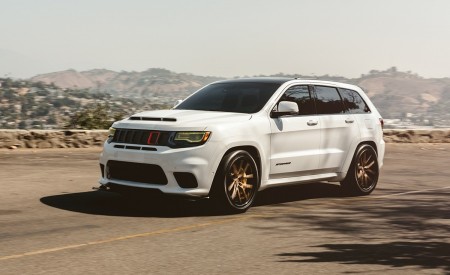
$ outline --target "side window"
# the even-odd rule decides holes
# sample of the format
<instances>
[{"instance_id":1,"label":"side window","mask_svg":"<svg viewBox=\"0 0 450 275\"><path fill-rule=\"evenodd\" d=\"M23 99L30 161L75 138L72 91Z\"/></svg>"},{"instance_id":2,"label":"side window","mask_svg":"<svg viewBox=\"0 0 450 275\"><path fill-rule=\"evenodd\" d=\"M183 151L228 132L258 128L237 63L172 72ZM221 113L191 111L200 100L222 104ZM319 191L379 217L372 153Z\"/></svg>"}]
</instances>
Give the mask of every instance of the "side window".
<instances>
[{"instance_id":1,"label":"side window","mask_svg":"<svg viewBox=\"0 0 450 275\"><path fill-rule=\"evenodd\" d=\"M315 92L317 97L316 100L317 114L340 114L344 113L344 106L342 102L341 98L336 88L332 87L320 86L315 86Z\"/></svg>"},{"instance_id":2,"label":"side window","mask_svg":"<svg viewBox=\"0 0 450 275\"><path fill-rule=\"evenodd\" d=\"M289 101L297 103L299 110L299 115L304 115L315 114L315 109L314 102L311 96L308 86L304 85L300 85L302 86L293 86L288 89L283 95L280 100L281 101Z\"/></svg>"},{"instance_id":3,"label":"side window","mask_svg":"<svg viewBox=\"0 0 450 275\"><path fill-rule=\"evenodd\" d=\"M344 105L346 109L346 112L357 114L370 113L370 110L367 105L358 93L355 91L347 89L341 89L340 87L339 91L341 95L344 102Z\"/></svg>"}]
</instances>

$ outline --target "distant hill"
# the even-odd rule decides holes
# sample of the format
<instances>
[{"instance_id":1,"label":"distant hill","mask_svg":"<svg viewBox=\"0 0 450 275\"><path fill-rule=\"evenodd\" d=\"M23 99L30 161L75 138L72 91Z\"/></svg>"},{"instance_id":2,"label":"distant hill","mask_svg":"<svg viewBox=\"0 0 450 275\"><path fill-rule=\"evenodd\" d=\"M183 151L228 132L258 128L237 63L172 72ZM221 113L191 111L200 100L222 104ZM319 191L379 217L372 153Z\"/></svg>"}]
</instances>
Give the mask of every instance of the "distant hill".
<instances>
[{"instance_id":1,"label":"distant hill","mask_svg":"<svg viewBox=\"0 0 450 275\"><path fill-rule=\"evenodd\" d=\"M308 79L319 79L351 83L362 87L373 101L385 118L417 125L442 126L450 126L450 78L424 78L410 72L399 72L393 67L383 71L372 70L358 78L349 79L344 77L327 75L319 76L313 76L280 74L271 76L298 77ZM79 72L72 70L39 75L30 80L55 85L62 88L79 89L87 89L94 92L105 92L117 97L157 99L166 102L172 102L176 99L181 99L203 86L214 81L225 79L224 77L199 76L185 73L176 73L165 69L154 68L141 72L118 72L101 69Z\"/></svg>"},{"instance_id":2,"label":"distant hill","mask_svg":"<svg viewBox=\"0 0 450 275\"><path fill-rule=\"evenodd\" d=\"M171 97L180 99L185 97L199 88L207 84L224 78L217 77L199 76L183 73L176 73L165 69L153 68L142 72L118 72L102 69L97 69L88 71L78 72L74 70L69 70L34 76L31 80L37 82L41 81L48 84L52 83L61 88L80 89L89 89L108 93L114 96L133 98L152 98L156 96Z\"/></svg>"},{"instance_id":3,"label":"distant hill","mask_svg":"<svg viewBox=\"0 0 450 275\"><path fill-rule=\"evenodd\" d=\"M71 69L69 70L45 74L36 76L30 79L31 81L36 82L43 82L47 84L51 84L52 83L59 87L69 89L85 89L96 88L106 83L118 75L118 73L113 71L98 69L93 70L84 72L78 72L75 70Z\"/></svg>"}]
</instances>

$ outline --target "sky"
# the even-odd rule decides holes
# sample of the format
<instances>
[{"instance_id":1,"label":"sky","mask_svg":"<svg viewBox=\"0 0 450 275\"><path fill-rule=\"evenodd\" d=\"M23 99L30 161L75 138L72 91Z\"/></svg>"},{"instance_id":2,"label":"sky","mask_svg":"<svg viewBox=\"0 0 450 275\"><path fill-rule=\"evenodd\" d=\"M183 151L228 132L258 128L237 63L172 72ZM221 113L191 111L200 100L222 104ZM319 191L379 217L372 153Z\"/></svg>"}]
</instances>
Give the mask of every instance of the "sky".
<instances>
[{"instance_id":1,"label":"sky","mask_svg":"<svg viewBox=\"0 0 450 275\"><path fill-rule=\"evenodd\" d=\"M310 75L336 75L350 77L357 77L373 69L382 70L395 66L402 71L411 71L425 77L450 77L450 1L444 0L231 0L79 0L0 0L0 77L26 78L39 74L70 69L81 71L93 69L108 69L118 71L143 71L149 68L164 68L180 73L228 77L280 73Z\"/></svg>"}]
</instances>

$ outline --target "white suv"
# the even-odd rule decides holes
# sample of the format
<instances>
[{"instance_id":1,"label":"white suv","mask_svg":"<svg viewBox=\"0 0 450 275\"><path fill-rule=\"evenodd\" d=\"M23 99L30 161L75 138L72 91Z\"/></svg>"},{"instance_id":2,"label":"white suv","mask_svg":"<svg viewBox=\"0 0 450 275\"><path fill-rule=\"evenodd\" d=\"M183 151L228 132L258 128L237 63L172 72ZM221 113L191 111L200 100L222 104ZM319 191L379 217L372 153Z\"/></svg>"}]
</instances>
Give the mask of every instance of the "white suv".
<instances>
[{"instance_id":1,"label":"white suv","mask_svg":"<svg viewBox=\"0 0 450 275\"><path fill-rule=\"evenodd\" d=\"M142 112L113 124L100 159L100 164L102 176L100 180L101 188L114 190L124 186L159 190L164 193L194 197L209 197L223 208L234 211L244 211L250 207L255 198L257 191L276 186L315 181L325 181L340 182L344 189L356 195L367 195L375 189L383 161L385 146L382 129L383 121L378 111L361 89L353 85L333 82L280 78L253 78L221 81L210 84L199 90L170 110Z\"/></svg>"}]
</instances>

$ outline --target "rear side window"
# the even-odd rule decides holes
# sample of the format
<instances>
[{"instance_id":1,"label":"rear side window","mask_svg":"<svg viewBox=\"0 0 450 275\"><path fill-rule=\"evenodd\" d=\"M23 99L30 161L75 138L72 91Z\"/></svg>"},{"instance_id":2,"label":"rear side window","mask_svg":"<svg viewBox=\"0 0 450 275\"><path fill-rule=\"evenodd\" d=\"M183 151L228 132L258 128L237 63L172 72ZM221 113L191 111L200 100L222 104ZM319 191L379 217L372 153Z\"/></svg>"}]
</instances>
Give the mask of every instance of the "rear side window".
<instances>
[{"instance_id":1,"label":"rear side window","mask_svg":"<svg viewBox=\"0 0 450 275\"><path fill-rule=\"evenodd\" d=\"M341 89L340 87L339 91L342 97L346 111L346 112L356 114L370 113L370 110L367 105L359 94L355 91L347 89Z\"/></svg>"},{"instance_id":2,"label":"rear side window","mask_svg":"<svg viewBox=\"0 0 450 275\"><path fill-rule=\"evenodd\" d=\"M293 86L288 89L283 95L280 100L281 101L289 101L297 103L299 110L299 115L304 115L315 114L315 109L314 102L311 96L308 86L304 85L299 85L297 86Z\"/></svg>"},{"instance_id":3,"label":"rear side window","mask_svg":"<svg viewBox=\"0 0 450 275\"><path fill-rule=\"evenodd\" d=\"M318 114L340 114L344 113L344 106L342 102L341 98L336 88L332 87L322 86L315 86L316 100L316 106Z\"/></svg>"}]
</instances>

